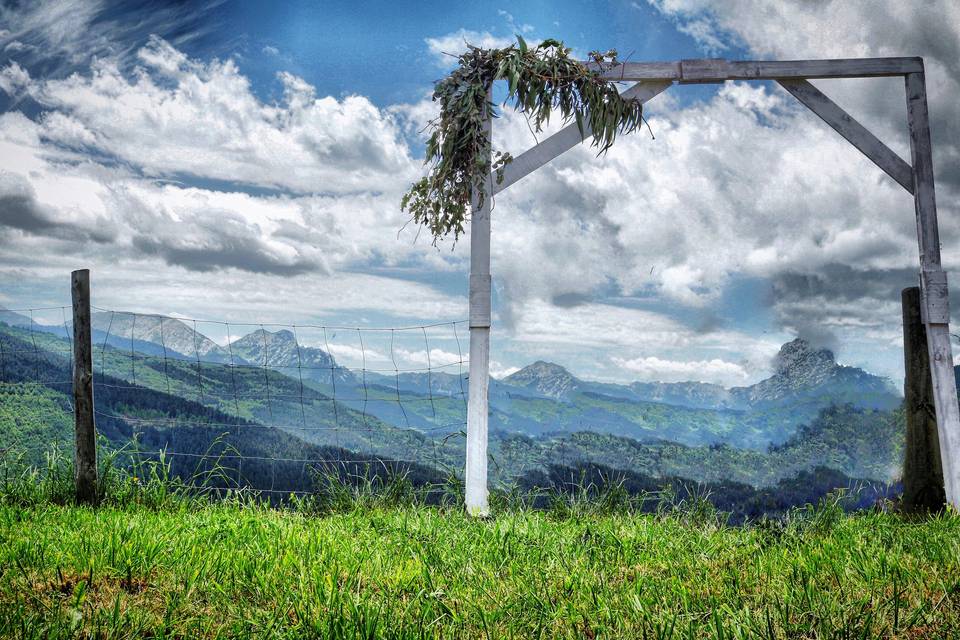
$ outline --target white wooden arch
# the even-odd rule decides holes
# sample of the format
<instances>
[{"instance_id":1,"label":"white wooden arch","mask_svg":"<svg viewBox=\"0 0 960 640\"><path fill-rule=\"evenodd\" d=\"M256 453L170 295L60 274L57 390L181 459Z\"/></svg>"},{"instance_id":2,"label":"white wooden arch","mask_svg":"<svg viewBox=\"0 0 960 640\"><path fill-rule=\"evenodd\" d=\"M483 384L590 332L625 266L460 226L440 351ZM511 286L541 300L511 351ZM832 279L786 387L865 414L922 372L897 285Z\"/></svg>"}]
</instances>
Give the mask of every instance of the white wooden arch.
<instances>
[{"instance_id":1,"label":"white wooden arch","mask_svg":"<svg viewBox=\"0 0 960 640\"><path fill-rule=\"evenodd\" d=\"M949 308L946 276L941 264L923 58L914 57L780 61L729 61L722 59L700 59L675 62L622 63L603 72L606 78L637 82L622 94L645 103L674 84L721 83L730 80L772 80L776 81L914 196L920 262L921 314L926 330L946 498L948 503L960 509L960 419L949 331ZM506 168L501 183L486 180L484 198L474 193L471 226L471 265L469 287L470 348L468 418L465 473L466 507L470 514L483 515L488 512L487 462L489 354L491 315L490 230L491 195L499 193L584 140L576 124L570 125L515 158ZM883 77L904 77L912 162L905 161L808 81L813 79ZM491 134L491 118L487 116L486 131Z\"/></svg>"}]
</instances>

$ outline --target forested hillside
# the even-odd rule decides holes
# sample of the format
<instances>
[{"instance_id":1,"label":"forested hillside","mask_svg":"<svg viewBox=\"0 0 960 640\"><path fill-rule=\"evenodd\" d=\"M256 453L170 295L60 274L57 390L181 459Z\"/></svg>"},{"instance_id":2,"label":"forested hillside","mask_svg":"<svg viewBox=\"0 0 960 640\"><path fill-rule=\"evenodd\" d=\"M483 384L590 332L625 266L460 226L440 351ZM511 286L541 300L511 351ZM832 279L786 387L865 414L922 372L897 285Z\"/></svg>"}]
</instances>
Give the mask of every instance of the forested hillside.
<instances>
[{"instance_id":1,"label":"forested hillside","mask_svg":"<svg viewBox=\"0 0 960 640\"><path fill-rule=\"evenodd\" d=\"M352 372L321 348L299 344L293 331L258 329L221 347L180 319L115 312L94 313L95 341L105 372L137 383L138 374L148 386L210 404L204 396L208 388L221 409L284 428L306 423L328 426L339 419L328 400L326 407L309 405L322 396L356 412L343 414L347 424L357 414L363 423L371 416L396 427L451 433L462 429L466 420L466 393L470 384L465 374L439 370L389 375L373 371ZM822 408L849 403L861 409L893 410L902 402L900 393L889 381L856 368L838 365L832 353L797 339L783 346L774 363L774 375L752 386L727 389L701 383L638 383L624 385L581 380L559 365L539 361L501 380L490 380L491 429L534 436L587 430L646 441L666 440L693 447L720 444L760 450L786 442L801 424L812 422ZM29 318L10 316L31 337L63 334L64 327L36 325ZM331 442L317 429L299 434L314 443L371 446L373 442ZM350 424L342 425L352 434L358 430Z\"/></svg>"},{"instance_id":2,"label":"forested hillside","mask_svg":"<svg viewBox=\"0 0 960 640\"><path fill-rule=\"evenodd\" d=\"M141 460L157 459L156 452L163 451L174 475L185 478L201 478L214 486L243 487L282 491L312 491L318 470L347 474L370 466L374 475L402 467L417 483L438 482L445 478L439 471L418 463L416 446L403 449L408 455L395 458L369 451L361 453L340 447L315 445L278 428L262 425L243 415L231 414L193 400L108 375L96 375L95 407L98 432L113 450L121 451L121 461L135 457ZM23 340L13 332L4 336L5 353L4 380L0 385L0 444L9 454L39 464L50 448L60 446L69 456L73 449L73 421L70 397L57 389L69 389L70 361L62 354L62 339L51 336L38 336L36 343ZM139 380L156 382L156 376L145 374ZM422 434L410 433L414 441L423 441ZM369 438L373 427L363 433Z\"/></svg>"},{"instance_id":3,"label":"forested hillside","mask_svg":"<svg viewBox=\"0 0 960 640\"><path fill-rule=\"evenodd\" d=\"M319 461L388 460L387 468L410 468L417 483L439 482L463 465L463 437L455 421L463 406L458 376L363 376L361 387L342 386L358 377L343 369L336 381L303 380L283 373L289 361L289 335L263 332L238 345L236 357L270 357L275 367L174 358L101 343L96 350L95 394L99 432L115 447L169 452L175 475L195 478L216 469L219 485L254 487L279 492L312 490ZM770 416L798 410L795 403L775 410L703 409L623 398L616 386L594 387L570 376L560 385L530 388L515 379L496 384L492 392L491 478L500 485L546 482L562 470L601 467L638 491L685 482L699 483L737 513L752 514L759 503L774 511L794 503L771 503L771 491L809 500L824 494L833 481L846 486L858 479L886 482L896 479L902 457L903 425L900 413L839 404L813 410L822 399L814 398L807 407L814 416L775 445L742 448L722 443L687 445L680 433L738 434L742 444L750 433L769 435ZM0 326L3 347L2 446L40 463L51 442L71 445L69 342L55 333ZM449 419L453 427L436 428L433 421L416 421L427 410ZM603 422L610 415L629 416L632 427L624 435L617 421ZM375 413L407 420L411 428L395 426L378 418ZM515 428L518 418L541 425L539 429ZM540 366L536 386L544 382L543 371L557 374L557 368ZM557 423L563 415L567 429L547 430L543 425ZM807 471L825 482L797 481ZM338 400L323 392L338 382ZM418 391L427 381L432 386L428 395ZM510 413L496 408L510 402ZM378 405L391 407L390 411L371 409ZM266 342L267 352L256 350Z\"/></svg>"}]
</instances>

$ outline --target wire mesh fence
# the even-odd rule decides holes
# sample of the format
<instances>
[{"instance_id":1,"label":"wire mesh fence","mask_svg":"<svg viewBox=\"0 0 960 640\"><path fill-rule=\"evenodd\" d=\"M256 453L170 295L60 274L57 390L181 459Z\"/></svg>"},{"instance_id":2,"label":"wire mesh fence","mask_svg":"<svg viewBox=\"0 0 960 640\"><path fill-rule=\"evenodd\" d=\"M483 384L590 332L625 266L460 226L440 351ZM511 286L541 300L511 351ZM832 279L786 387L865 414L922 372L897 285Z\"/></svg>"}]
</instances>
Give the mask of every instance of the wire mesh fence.
<instances>
[{"instance_id":1,"label":"wire mesh fence","mask_svg":"<svg viewBox=\"0 0 960 640\"><path fill-rule=\"evenodd\" d=\"M277 496L313 492L319 475L406 474L414 483L443 482L443 475L461 467L467 402L466 321L456 321L386 328L216 321L91 307L95 418L100 439L128 460L164 460L174 476L202 480L206 490L223 491L246 488ZM39 393L61 409L48 438L69 442L73 360L71 306L0 310L0 383L7 393ZM5 445L34 451L52 443L13 432Z\"/></svg>"}]
</instances>

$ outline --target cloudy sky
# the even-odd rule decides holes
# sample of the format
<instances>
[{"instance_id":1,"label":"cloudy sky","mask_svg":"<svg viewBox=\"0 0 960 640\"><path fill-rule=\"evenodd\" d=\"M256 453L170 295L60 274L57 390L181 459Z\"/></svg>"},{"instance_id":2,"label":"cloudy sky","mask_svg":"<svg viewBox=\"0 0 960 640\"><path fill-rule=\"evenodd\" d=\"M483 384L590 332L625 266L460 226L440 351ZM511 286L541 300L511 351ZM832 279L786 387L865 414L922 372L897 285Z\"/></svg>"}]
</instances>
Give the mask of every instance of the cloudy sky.
<instances>
[{"instance_id":1,"label":"cloudy sky","mask_svg":"<svg viewBox=\"0 0 960 640\"><path fill-rule=\"evenodd\" d=\"M64 0L0 5L0 304L14 309L67 304L69 270L89 267L97 307L244 322L309 323L385 327L465 319L469 239L434 247L399 211L400 195L423 171L422 127L436 111L428 95L467 41L488 47L555 36L581 52L614 48L631 61L711 57L738 59L921 55L926 59L945 267L956 282L960 253L957 197L960 190L960 6L957 2L685 0L470 3L457 8L446 2L133 3ZM899 290L916 281L917 250L911 197L782 90L768 82L674 87L649 104L651 132L624 137L601 159L589 148L575 149L497 197L493 216L494 374L502 374L538 358L556 361L585 377L612 380L701 380L739 386L766 376L779 344L800 335L834 349L842 362L901 378ZM909 158L902 80L871 80L815 82L903 157ZM495 124L495 146L517 153L536 142L522 117L506 110ZM437 335L438 354L455 351L450 335ZM357 365L347 345L337 351L346 364Z\"/></svg>"}]
</instances>

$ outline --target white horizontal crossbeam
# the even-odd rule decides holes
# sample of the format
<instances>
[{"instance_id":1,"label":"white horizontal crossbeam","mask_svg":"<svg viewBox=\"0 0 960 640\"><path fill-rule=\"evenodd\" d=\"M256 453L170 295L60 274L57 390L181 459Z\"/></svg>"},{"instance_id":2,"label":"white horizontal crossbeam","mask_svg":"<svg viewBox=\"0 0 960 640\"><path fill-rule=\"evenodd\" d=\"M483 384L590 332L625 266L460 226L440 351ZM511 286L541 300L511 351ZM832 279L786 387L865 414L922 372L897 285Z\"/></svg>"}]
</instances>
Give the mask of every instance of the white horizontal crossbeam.
<instances>
[{"instance_id":1,"label":"white horizontal crossbeam","mask_svg":"<svg viewBox=\"0 0 960 640\"><path fill-rule=\"evenodd\" d=\"M502 181L493 185L493 193L496 194L543 166L561 154L581 143L592 135L592 130L588 121L583 122L583 135L576 123L571 124L516 157L505 167ZM657 81L655 82L640 82L623 92L621 96L645 103L672 85L670 81Z\"/></svg>"},{"instance_id":2,"label":"white horizontal crossbeam","mask_svg":"<svg viewBox=\"0 0 960 640\"><path fill-rule=\"evenodd\" d=\"M723 82L729 80L775 80L855 146L909 192L913 193L912 168L878 139L806 80L810 78L838 78L902 76L923 71L923 59L916 57L778 61L730 61L723 59L695 59L672 62L653 62L623 63L604 69L603 76L610 79L638 82L622 94L645 103L676 82L683 84ZM493 194L499 193L592 135L589 124L585 123L582 134L577 124L571 124L518 156L505 168L502 180L493 186ZM590 62L587 67L598 69L598 64Z\"/></svg>"},{"instance_id":3,"label":"white horizontal crossbeam","mask_svg":"<svg viewBox=\"0 0 960 640\"><path fill-rule=\"evenodd\" d=\"M627 81L668 80L684 83L710 83L731 80L746 80L804 78L811 79L898 76L923 71L922 59L918 57L894 57L889 58L837 59L782 61L730 61L723 59L692 59L673 62L625 62L610 68L604 67L603 77ZM598 69L599 65L590 61L588 67Z\"/></svg>"},{"instance_id":4,"label":"white horizontal crossbeam","mask_svg":"<svg viewBox=\"0 0 960 640\"><path fill-rule=\"evenodd\" d=\"M817 115L910 193L914 194L913 175L912 167L851 116L807 80L781 79L779 84Z\"/></svg>"}]
</instances>

